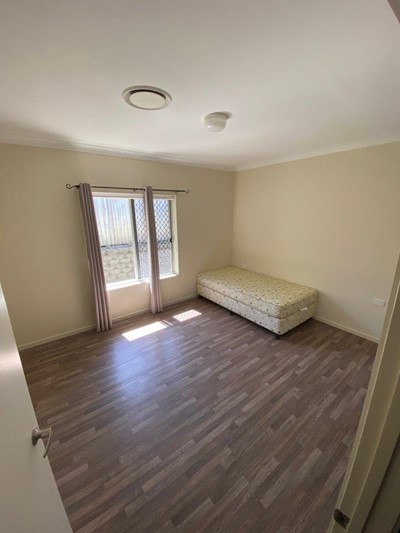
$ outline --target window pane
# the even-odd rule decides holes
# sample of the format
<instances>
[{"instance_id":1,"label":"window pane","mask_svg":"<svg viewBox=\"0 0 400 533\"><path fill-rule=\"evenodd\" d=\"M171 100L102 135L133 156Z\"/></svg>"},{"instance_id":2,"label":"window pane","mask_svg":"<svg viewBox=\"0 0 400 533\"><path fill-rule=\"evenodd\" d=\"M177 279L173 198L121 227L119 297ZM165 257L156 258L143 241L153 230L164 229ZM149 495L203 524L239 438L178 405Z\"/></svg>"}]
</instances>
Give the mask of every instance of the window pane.
<instances>
[{"instance_id":1,"label":"window pane","mask_svg":"<svg viewBox=\"0 0 400 533\"><path fill-rule=\"evenodd\" d=\"M137 238L138 258L138 278L149 278L148 250L147 228L145 212L144 205L144 201L142 198L134 199L134 213L136 225Z\"/></svg>"},{"instance_id":2,"label":"window pane","mask_svg":"<svg viewBox=\"0 0 400 533\"><path fill-rule=\"evenodd\" d=\"M134 243L132 222L130 204L130 200L126 198L116 198L94 197L94 202L99 233L105 278L107 283L135 279L134 256Z\"/></svg>"},{"instance_id":3,"label":"window pane","mask_svg":"<svg viewBox=\"0 0 400 533\"><path fill-rule=\"evenodd\" d=\"M159 257L160 275L170 274L173 273L172 246L172 236L170 210L170 201L162 199L154 199L154 210ZM139 278L149 278L148 249L147 228L145 212L143 199L139 198L134 200L134 207L137 236L137 245L139 252Z\"/></svg>"},{"instance_id":4,"label":"window pane","mask_svg":"<svg viewBox=\"0 0 400 533\"><path fill-rule=\"evenodd\" d=\"M148 244L147 226L143 198L101 197L94 197L95 208L105 275L107 283L132 279L143 279L149 277ZM160 271L160 275L173 274L173 253L171 211L171 200L156 198L154 202L154 208Z\"/></svg>"},{"instance_id":5,"label":"window pane","mask_svg":"<svg viewBox=\"0 0 400 533\"><path fill-rule=\"evenodd\" d=\"M159 259L160 275L172 274L173 272L172 237L172 229L171 218L170 201L165 199L154 199L154 206L156 229Z\"/></svg>"}]
</instances>

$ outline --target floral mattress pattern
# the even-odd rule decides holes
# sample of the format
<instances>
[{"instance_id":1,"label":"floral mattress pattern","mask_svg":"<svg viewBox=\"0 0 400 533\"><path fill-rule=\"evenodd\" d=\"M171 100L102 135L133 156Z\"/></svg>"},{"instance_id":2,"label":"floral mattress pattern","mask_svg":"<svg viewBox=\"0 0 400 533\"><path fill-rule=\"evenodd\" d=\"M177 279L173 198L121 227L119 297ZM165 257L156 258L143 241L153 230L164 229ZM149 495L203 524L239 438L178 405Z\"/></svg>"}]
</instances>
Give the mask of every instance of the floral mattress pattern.
<instances>
[{"instance_id":1,"label":"floral mattress pattern","mask_svg":"<svg viewBox=\"0 0 400 533\"><path fill-rule=\"evenodd\" d=\"M315 310L318 294L317 290L290 282L249 271L232 266L228 266L199 274L197 278L198 293L202 294L201 289L209 289L260 312L269 316L280 319L286 318L300 311L304 311L312 306Z\"/></svg>"}]
</instances>

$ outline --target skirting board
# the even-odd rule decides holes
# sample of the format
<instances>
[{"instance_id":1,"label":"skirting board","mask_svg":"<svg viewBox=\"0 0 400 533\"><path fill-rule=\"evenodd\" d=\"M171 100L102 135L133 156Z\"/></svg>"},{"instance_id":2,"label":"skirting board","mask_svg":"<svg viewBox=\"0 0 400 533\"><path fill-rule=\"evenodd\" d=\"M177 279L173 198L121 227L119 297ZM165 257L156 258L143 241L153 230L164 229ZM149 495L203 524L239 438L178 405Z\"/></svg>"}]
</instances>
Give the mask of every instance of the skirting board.
<instances>
[{"instance_id":1,"label":"skirting board","mask_svg":"<svg viewBox=\"0 0 400 533\"><path fill-rule=\"evenodd\" d=\"M318 315L317 315L313 317L316 320L339 329L355 335L378 344L380 342L380 338L374 337L367 334L346 326L337 323L324 318Z\"/></svg>"},{"instance_id":2,"label":"skirting board","mask_svg":"<svg viewBox=\"0 0 400 533\"><path fill-rule=\"evenodd\" d=\"M95 323L87 326L52 336L44 338L17 346L20 351L42 345L87 331L93 330L95 327ZM339 329L348 332L376 343L379 343L380 339L369 335L359 331L326 319L318 315L313 318L325 324L338 328ZM112 318L116 322L132 317L143 314L149 311L149 307L132 313ZM196 297L196 293L192 295L165 303L166 306L192 299Z\"/></svg>"},{"instance_id":3,"label":"skirting board","mask_svg":"<svg viewBox=\"0 0 400 533\"><path fill-rule=\"evenodd\" d=\"M18 346L18 350L21 351L31 348L43 345L58 340L81 333L86 331L90 331L95 329L96 325L92 324L87 326L48 337L44 338L28 343L23 344ZM151 309L148 307L143 309L127 314L115 317L113 317L113 321L116 322L121 321L128 318L143 314L149 311ZM195 298L197 295L193 293L192 295L170 301L164 303L166 307L174 304Z\"/></svg>"}]
</instances>

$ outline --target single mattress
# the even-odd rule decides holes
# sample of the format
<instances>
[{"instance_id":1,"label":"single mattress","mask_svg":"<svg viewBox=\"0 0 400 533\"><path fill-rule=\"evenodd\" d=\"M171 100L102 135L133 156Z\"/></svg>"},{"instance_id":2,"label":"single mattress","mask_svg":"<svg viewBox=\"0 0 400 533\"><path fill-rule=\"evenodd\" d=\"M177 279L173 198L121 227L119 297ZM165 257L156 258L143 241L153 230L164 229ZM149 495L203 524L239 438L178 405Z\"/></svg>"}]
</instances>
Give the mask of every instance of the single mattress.
<instances>
[{"instance_id":1,"label":"single mattress","mask_svg":"<svg viewBox=\"0 0 400 533\"><path fill-rule=\"evenodd\" d=\"M198 274L197 280L198 287L210 289L263 313L276 318L286 318L299 311L308 308L317 302L318 292L314 289L286 281L232 266Z\"/></svg>"},{"instance_id":2,"label":"single mattress","mask_svg":"<svg viewBox=\"0 0 400 533\"><path fill-rule=\"evenodd\" d=\"M276 318L262 312L230 298L218 292L199 285L198 288L198 293L202 296L263 327L279 335L282 335L299 325L313 316L316 312L317 302L296 312L285 318Z\"/></svg>"}]
</instances>

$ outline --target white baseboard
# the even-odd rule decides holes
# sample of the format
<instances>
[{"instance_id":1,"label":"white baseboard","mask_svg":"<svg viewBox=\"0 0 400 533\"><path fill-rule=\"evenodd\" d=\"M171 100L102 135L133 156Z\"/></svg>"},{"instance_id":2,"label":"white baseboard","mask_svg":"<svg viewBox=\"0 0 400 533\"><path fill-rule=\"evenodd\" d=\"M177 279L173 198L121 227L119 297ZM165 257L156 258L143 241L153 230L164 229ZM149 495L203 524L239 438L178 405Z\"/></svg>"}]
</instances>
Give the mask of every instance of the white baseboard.
<instances>
[{"instance_id":1,"label":"white baseboard","mask_svg":"<svg viewBox=\"0 0 400 533\"><path fill-rule=\"evenodd\" d=\"M349 327L329 320L322 317L318 315L314 316L315 321L316 320L339 329L353 334L365 339L373 342L378 343L380 342L380 339L372 336L363 332L359 331Z\"/></svg>"},{"instance_id":2,"label":"white baseboard","mask_svg":"<svg viewBox=\"0 0 400 533\"><path fill-rule=\"evenodd\" d=\"M84 332L89 331L95 329L95 324L90 325L79 328L58 334L43 338L27 343L18 346L18 350L21 351L31 348L39 346L58 340Z\"/></svg>"},{"instance_id":3,"label":"white baseboard","mask_svg":"<svg viewBox=\"0 0 400 533\"><path fill-rule=\"evenodd\" d=\"M51 342L65 338L87 331L93 330L97 327L94 323L86 326L51 336L43 338L24 344L18 345L18 350L20 351L50 343ZM116 322L132 317L132 318L139 315L144 314L151 309L148 307L128 314L113 317L113 321ZM195 298L197 294L194 294L178 299L165 302L165 306L167 306Z\"/></svg>"},{"instance_id":4,"label":"white baseboard","mask_svg":"<svg viewBox=\"0 0 400 533\"><path fill-rule=\"evenodd\" d=\"M92 324L73 330L72 330L55 335L43 338L27 343L18 346L18 349L21 351L42 345L87 331L94 330L96 326ZM321 322L339 329L353 334L376 343L379 343L380 339L346 326L337 323L324 318L318 315L315 315L314 319ZM117 322L146 313L150 310L148 306L140 310L127 314L113 317L113 321ZM193 294L181 298L165 302L165 306L168 306L195 298L198 294Z\"/></svg>"}]
</instances>

